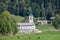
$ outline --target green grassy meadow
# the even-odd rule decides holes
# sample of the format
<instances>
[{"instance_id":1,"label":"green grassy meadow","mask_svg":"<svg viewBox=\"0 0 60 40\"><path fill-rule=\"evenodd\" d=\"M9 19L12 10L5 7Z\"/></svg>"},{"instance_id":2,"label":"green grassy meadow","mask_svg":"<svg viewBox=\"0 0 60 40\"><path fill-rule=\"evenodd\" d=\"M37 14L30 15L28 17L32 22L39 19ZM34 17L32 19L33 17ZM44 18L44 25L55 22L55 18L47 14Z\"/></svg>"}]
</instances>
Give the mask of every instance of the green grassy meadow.
<instances>
[{"instance_id":1,"label":"green grassy meadow","mask_svg":"<svg viewBox=\"0 0 60 40\"><path fill-rule=\"evenodd\" d=\"M42 25L36 26L36 28L42 31L55 31L56 30L52 24L46 24Z\"/></svg>"},{"instance_id":2,"label":"green grassy meadow","mask_svg":"<svg viewBox=\"0 0 60 40\"><path fill-rule=\"evenodd\" d=\"M14 18L18 24L20 22L25 19L23 18L25 17L18 16L14 16Z\"/></svg>"},{"instance_id":3,"label":"green grassy meadow","mask_svg":"<svg viewBox=\"0 0 60 40\"><path fill-rule=\"evenodd\" d=\"M53 31L51 32L46 32L35 34L21 34L13 36L0 36L0 40L60 40L60 31Z\"/></svg>"}]
</instances>

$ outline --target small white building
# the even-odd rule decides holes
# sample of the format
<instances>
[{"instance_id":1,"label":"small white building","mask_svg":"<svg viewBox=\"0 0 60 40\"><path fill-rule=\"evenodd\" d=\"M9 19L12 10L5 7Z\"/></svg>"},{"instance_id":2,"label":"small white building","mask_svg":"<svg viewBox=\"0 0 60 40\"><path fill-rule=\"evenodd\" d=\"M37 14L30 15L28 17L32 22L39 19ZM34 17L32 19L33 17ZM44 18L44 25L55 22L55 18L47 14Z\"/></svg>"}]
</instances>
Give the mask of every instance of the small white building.
<instances>
[{"instance_id":1,"label":"small white building","mask_svg":"<svg viewBox=\"0 0 60 40\"><path fill-rule=\"evenodd\" d=\"M26 33L30 33L36 29L35 26L35 24L27 23L18 23L19 27L19 32Z\"/></svg>"},{"instance_id":2,"label":"small white building","mask_svg":"<svg viewBox=\"0 0 60 40\"><path fill-rule=\"evenodd\" d=\"M26 33L30 33L36 29L35 24L33 22L33 15L31 13L29 16L29 22L27 23L17 23L19 27L17 28L19 28L19 32Z\"/></svg>"},{"instance_id":3,"label":"small white building","mask_svg":"<svg viewBox=\"0 0 60 40\"><path fill-rule=\"evenodd\" d=\"M52 24L52 21L44 20L38 20L37 23L40 24Z\"/></svg>"}]
</instances>

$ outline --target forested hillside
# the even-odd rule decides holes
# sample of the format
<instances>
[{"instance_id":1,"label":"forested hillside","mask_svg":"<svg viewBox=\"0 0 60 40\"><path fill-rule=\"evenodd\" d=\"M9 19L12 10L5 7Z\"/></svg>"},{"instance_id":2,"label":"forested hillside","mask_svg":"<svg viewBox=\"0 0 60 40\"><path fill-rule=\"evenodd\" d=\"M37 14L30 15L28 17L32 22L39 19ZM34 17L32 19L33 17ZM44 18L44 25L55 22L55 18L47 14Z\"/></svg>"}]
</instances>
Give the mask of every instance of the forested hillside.
<instances>
[{"instance_id":1,"label":"forested hillside","mask_svg":"<svg viewBox=\"0 0 60 40\"><path fill-rule=\"evenodd\" d=\"M48 16L46 15L53 16L57 13L59 13L60 9L60 2L59 4L60 0L0 0L0 12L1 12L5 9L7 9L10 13L11 11L11 14L19 15L20 16L27 16L31 13L36 17L45 17Z\"/></svg>"}]
</instances>

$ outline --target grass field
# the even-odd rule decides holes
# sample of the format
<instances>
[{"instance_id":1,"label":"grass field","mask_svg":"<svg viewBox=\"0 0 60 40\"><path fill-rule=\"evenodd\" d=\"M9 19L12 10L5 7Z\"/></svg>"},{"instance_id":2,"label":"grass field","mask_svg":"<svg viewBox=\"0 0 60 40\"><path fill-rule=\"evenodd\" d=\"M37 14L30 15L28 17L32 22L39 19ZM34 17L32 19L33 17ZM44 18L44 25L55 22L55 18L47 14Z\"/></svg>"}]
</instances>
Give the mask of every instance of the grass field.
<instances>
[{"instance_id":1,"label":"grass field","mask_svg":"<svg viewBox=\"0 0 60 40\"><path fill-rule=\"evenodd\" d=\"M22 21L23 19L24 21L24 17L18 16L14 16L15 19L17 23Z\"/></svg>"},{"instance_id":2,"label":"grass field","mask_svg":"<svg viewBox=\"0 0 60 40\"><path fill-rule=\"evenodd\" d=\"M46 24L42 25L36 26L36 28L42 31L55 31L56 30L52 24Z\"/></svg>"},{"instance_id":3,"label":"grass field","mask_svg":"<svg viewBox=\"0 0 60 40\"><path fill-rule=\"evenodd\" d=\"M60 32L59 31L55 32L57 31L53 32L45 32L37 34L24 34L26 35L22 34L14 36L0 36L0 40L60 40Z\"/></svg>"}]
</instances>

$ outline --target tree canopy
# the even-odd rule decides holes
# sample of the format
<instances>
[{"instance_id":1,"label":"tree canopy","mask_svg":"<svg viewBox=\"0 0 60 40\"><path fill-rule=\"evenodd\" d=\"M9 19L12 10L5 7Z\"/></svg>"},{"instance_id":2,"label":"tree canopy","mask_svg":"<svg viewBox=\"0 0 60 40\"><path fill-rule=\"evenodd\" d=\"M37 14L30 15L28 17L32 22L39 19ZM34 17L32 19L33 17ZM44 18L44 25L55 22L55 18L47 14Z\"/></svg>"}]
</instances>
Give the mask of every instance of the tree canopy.
<instances>
[{"instance_id":1,"label":"tree canopy","mask_svg":"<svg viewBox=\"0 0 60 40\"><path fill-rule=\"evenodd\" d=\"M42 17L44 16L44 17L48 14L54 14L54 13L59 11L60 10L60 6L59 3L60 5L60 0L0 0L0 12L2 12L5 7L10 13L11 11L11 15L12 14L23 16L28 16L31 12L35 17L39 17L37 16ZM37 14L37 15L36 16L36 14Z\"/></svg>"},{"instance_id":2,"label":"tree canopy","mask_svg":"<svg viewBox=\"0 0 60 40\"><path fill-rule=\"evenodd\" d=\"M57 15L56 13L55 18L53 21L53 25L54 25L56 29L60 29L60 15L58 13Z\"/></svg>"},{"instance_id":3,"label":"tree canopy","mask_svg":"<svg viewBox=\"0 0 60 40\"><path fill-rule=\"evenodd\" d=\"M11 14L9 13L11 12L5 11L1 13L0 14L0 33L4 34L7 33L16 33L17 31L17 25L14 19L13 19Z\"/></svg>"}]
</instances>

